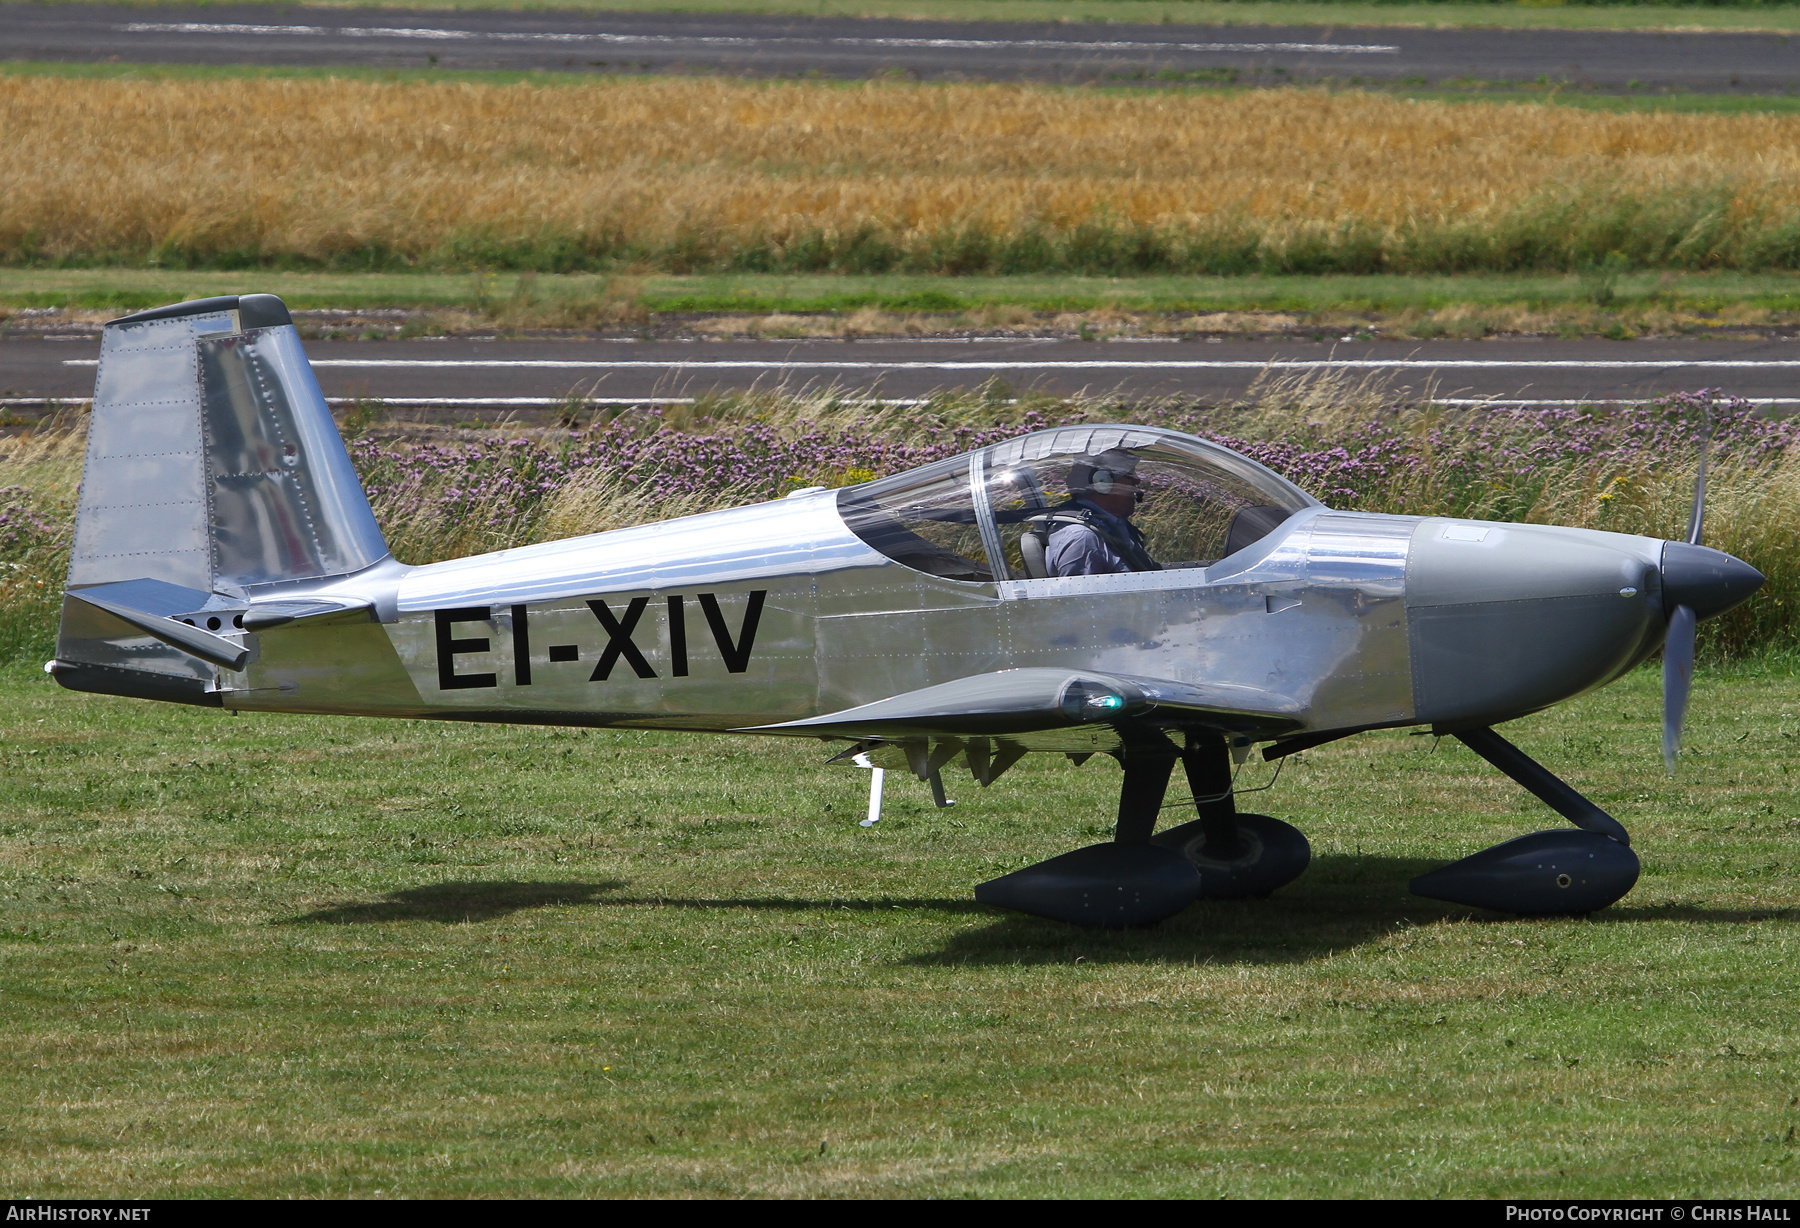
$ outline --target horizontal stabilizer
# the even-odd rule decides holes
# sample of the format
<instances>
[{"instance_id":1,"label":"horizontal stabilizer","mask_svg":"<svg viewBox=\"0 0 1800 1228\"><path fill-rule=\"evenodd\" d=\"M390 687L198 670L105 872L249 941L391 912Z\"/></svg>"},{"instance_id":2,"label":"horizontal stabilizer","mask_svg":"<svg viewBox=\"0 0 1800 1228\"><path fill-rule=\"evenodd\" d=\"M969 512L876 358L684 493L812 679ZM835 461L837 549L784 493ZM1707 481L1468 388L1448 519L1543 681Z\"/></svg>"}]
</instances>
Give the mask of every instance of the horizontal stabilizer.
<instances>
[{"instance_id":1,"label":"horizontal stabilizer","mask_svg":"<svg viewBox=\"0 0 1800 1228\"><path fill-rule=\"evenodd\" d=\"M100 610L173 647L209 662L233 670L241 669L249 657L249 650L235 640L178 620L175 611L167 610L168 597L174 594L190 595L204 600L208 595L155 580L138 580L69 591L68 596ZM179 602L188 610L198 609L198 603Z\"/></svg>"},{"instance_id":2,"label":"horizontal stabilizer","mask_svg":"<svg viewBox=\"0 0 1800 1228\"><path fill-rule=\"evenodd\" d=\"M1023 668L987 673L913 691L843 711L738 732L828 737L910 739L923 735L1000 736L1100 724L1141 723L1196 725L1237 733L1273 736L1299 728L1299 705L1289 698L1253 688L1224 684L1192 684L1098 672L1048 668Z\"/></svg>"},{"instance_id":3,"label":"horizontal stabilizer","mask_svg":"<svg viewBox=\"0 0 1800 1228\"><path fill-rule=\"evenodd\" d=\"M243 617L243 626L246 631L256 632L296 623L316 624L342 619L348 621L367 621L373 617L373 601L364 599L307 598L253 603Z\"/></svg>"}]
</instances>

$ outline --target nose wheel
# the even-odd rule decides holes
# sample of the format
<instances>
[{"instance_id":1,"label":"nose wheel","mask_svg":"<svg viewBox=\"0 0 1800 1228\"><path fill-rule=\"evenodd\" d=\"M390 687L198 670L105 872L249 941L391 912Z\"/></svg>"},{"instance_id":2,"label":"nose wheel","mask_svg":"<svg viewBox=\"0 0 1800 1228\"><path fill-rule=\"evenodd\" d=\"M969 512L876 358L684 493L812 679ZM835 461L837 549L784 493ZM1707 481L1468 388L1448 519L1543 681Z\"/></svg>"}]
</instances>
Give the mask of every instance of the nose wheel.
<instances>
[{"instance_id":1,"label":"nose wheel","mask_svg":"<svg viewBox=\"0 0 1800 1228\"><path fill-rule=\"evenodd\" d=\"M1413 879L1408 888L1419 896L1521 915L1580 915L1608 907L1629 892L1639 877L1640 863L1624 827L1602 809L1488 727L1456 733L1457 738L1570 821L1578 830L1561 829L1538 832L1512 839Z\"/></svg>"}]
</instances>

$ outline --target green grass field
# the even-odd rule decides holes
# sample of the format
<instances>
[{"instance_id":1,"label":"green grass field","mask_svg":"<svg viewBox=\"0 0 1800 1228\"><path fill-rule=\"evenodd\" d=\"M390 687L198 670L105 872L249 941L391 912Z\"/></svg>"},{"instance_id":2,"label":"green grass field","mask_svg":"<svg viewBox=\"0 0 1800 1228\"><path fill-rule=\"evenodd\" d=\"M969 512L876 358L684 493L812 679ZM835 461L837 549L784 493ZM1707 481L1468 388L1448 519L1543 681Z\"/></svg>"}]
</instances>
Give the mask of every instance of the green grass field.
<instances>
[{"instance_id":1,"label":"green grass field","mask_svg":"<svg viewBox=\"0 0 1800 1228\"><path fill-rule=\"evenodd\" d=\"M121 312L199 297L256 291L280 294L293 309L361 310L396 307L447 314L415 327L539 327L608 325L674 314L850 316L863 311L918 318L928 327L1032 325L1045 316L1076 312L1102 321L1124 313L1144 326L1193 327L1195 315L1212 317L1199 326L1218 333L1273 328L1378 326L1402 335L1469 335L1511 331L1627 334L1646 331L1704 331L1721 326L1788 323L1800 309L1800 274L1626 272L1603 275L1148 276L1112 278L1065 275L985 276L766 274L675 275L383 273L0 268L0 314L29 307ZM799 321L754 323L760 331L779 331ZM877 331L900 326L897 320L870 320L865 327Z\"/></svg>"},{"instance_id":2,"label":"green grass field","mask_svg":"<svg viewBox=\"0 0 1800 1228\"><path fill-rule=\"evenodd\" d=\"M1792 0L1729 5L1691 4L1585 3L1565 5L1558 0L1530 3L1334 2L1330 0L1248 0L1238 3L1197 0L357 0L361 7L614 12L778 13L806 16L853 16L972 21L1029 21L1276 25L1492 27L1503 28L1763 30L1785 32L1800 29L1800 9ZM250 0L294 9L288 0ZM204 8L211 0L186 0Z\"/></svg>"},{"instance_id":3,"label":"green grass field","mask_svg":"<svg viewBox=\"0 0 1800 1228\"><path fill-rule=\"evenodd\" d=\"M1793 1010L1800 924L1794 772L1800 768L1800 672L1768 663L1702 674L1679 774L1665 777L1657 753L1658 680L1653 670L1508 730L1632 828L1646 875L1625 902L1588 920L1509 921L1407 896L1407 877L1510 835L1555 825L1552 816L1453 742L1372 734L1297 757L1258 805L1307 829L1317 857L1307 876L1269 901L1202 905L1151 931L1097 934L993 912L970 902L974 881L1103 836L1117 782L1111 763L1032 757L987 792L953 781L954 810L934 812L921 786L890 777L888 818L861 830L866 774L822 766L819 748L730 738L230 715L62 692L27 663L0 673L0 1189L6 1196L881 1195L1793 1196L1800 1192L1800 1022Z\"/></svg>"}]
</instances>

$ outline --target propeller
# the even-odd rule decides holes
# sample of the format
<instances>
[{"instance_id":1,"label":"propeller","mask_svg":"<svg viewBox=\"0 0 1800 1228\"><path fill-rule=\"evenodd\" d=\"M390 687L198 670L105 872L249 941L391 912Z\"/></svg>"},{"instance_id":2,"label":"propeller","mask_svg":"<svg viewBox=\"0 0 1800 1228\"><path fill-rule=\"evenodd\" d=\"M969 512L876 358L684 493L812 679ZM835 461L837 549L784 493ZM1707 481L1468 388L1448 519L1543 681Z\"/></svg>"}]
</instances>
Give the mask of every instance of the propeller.
<instances>
[{"instance_id":1,"label":"propeller","mask_svg":"<svg viewBox=\"0 0 1800 1228\"><path fill-rule=\"evenodd\" d=\"M1662 749L1666 770L1673 773L1679 756L1681 733L1691 689L1695 655L1697 615L1692 605L1677 603L1671 613L1664 647L1663 668L1664 703ZM1707 472L1713 424L1712 410L1709 403L1704 411L1693 503L1685 541L1690 546L1700 547L1703 529Z\"/></svg>"},{"instance_id":2,"label":"propeller","mask_svg":"<svg viewBox=\"0 0 1800 1228\"><path fill-rule=\"evenodd\" d=\"M1666 769L1672 773L1678 760L1682 727L1691 687L1694 662L1697 618L1691 607L1678 605L1670 620L1664 647L1663 672L1664 703L1662 748Z\"/></svg>"}]
</instances>

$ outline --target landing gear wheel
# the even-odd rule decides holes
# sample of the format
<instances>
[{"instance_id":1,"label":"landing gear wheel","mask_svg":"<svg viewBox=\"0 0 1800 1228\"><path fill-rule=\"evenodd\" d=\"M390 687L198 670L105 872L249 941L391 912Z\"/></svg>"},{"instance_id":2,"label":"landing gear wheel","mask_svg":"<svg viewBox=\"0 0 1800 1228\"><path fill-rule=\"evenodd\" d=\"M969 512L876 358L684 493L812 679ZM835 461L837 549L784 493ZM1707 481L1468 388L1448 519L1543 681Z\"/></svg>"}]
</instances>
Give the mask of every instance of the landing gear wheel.
<instances>
[{"instance_id":1,"label":"landing gear wheel","mask_svg":"<svg viewBox=\"0 0 1800 1228\"><path fill-rule=\"evenodd\" d=\"M1628 846L1594 831L1556 829L1515 838L1413 879L1409 888L1415 895L1525 916L1582 915L1608 907L1630 891L1640 875L1640 860Z\"/></svg>"},{"instance_id":2,"label":"landing gear wheel","mask_svg":"<svg viewBox=\"0 0 1800 1228\"><path fill-rule=\"evenodd\" d=\"M1228 851L1208 847L1204 820L1196 820L1154 835L1152 843L1181 853L1199 870L1201 879L1200 899L1237 899L1265 897L1299 877L1310 863L1311 851L1306 837L1294 826L1263 814L1236 814L1238 836L1235 848Z\"/></svg>"},{"instance_id":3,"label":"landing gear wheel","mask_svg":"<svg viewBox=\"0 0 1800 1228\"><path fill-rule=\"evenodd\" d=\"M1107 842L1079 849L978 885L974 894L978 902L1071 924L1097 928L1122 928L1152 925L1183 910L1197 898L1201 877L1179 853L1150 844Z\"/></svg>"}]
</instances>

